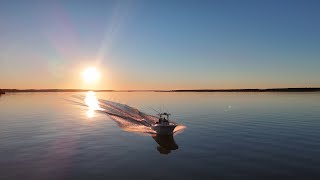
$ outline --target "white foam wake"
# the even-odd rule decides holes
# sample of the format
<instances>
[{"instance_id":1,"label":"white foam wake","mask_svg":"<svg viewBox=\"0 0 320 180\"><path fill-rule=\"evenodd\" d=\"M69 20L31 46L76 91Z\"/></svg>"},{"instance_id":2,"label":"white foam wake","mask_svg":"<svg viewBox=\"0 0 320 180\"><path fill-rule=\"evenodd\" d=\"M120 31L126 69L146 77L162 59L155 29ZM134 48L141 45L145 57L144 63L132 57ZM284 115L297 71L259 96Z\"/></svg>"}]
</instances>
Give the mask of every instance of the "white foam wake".
<instances>
[{"instance_id":1,"label":"white foam wake","mask_svg":"<svg viewBox=\"0 0 320 180\"><path fill-rule=\"evenodd\" d=\"M150 115L140 111L136 108L131 107L127 105L103 99L97 99L93 92L88 92L86 96L72 96L75 98L72 100L67 100L77 105L85 106L94 111L107 114L110 118L116 122L119 127L125 131L132 132L152 134L156 132L150 128L158 119L156 116ZM174 130L174 134L183 130L186 127L182 125L178 125Z\"/></svg>"}]
</instances>

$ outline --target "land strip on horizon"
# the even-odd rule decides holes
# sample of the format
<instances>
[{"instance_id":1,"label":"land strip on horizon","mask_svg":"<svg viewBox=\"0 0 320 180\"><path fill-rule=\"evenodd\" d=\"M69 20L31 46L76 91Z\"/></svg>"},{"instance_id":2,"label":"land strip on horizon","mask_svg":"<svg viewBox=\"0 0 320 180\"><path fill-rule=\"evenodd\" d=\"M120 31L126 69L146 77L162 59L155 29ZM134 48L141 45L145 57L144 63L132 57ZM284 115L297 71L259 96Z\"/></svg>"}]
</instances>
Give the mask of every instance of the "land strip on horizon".
<instances>
[{"instance_id":1,"label":"land strip on horizon","mask_svg":"<svg viewBox=\"0 0 320 180\"><path fill-rule=\"evenodd\" d=\"M259 89L188 89L168 90L101 90L81 89L0 89L0 92L8 93L27 92L85 92L89 91L100 92L316 92L320 91L320 88L317 88L314 87L310 88L279 88Z\"/></svg>"}]
</instances>

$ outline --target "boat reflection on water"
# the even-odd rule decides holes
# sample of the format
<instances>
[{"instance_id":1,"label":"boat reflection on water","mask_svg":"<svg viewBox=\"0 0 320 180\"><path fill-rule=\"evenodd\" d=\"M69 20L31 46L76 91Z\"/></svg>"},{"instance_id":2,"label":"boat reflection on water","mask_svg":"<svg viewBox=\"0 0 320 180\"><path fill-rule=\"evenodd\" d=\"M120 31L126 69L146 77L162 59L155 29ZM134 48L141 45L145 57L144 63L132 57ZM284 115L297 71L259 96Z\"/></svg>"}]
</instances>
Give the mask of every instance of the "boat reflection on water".
<instances>
[{"instance_id":1,"label":"boat reflection on water","mask_svg":"<svg viewBox=\"0 0 320 180\"><path fill-rule=\"evenodd\" d=\"M178 145L176 143L172 134L170 135L163 135L156 134L152 135L152 137L158 144L157 150L162 154L167 154L171 153L172 150L176 150L178 149Z\"/></svg>"}]
</instances>

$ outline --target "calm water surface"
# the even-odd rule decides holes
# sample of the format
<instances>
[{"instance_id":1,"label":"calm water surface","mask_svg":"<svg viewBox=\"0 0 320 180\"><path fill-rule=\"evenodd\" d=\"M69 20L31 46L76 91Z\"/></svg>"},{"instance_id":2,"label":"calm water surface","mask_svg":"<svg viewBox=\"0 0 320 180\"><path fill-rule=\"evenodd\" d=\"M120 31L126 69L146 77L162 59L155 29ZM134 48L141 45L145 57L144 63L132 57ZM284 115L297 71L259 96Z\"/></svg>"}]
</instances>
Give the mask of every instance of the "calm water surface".
<instances>
[{"instance_id":1,"label":"calm water surface","mask_svg":"<svg viewBox=\"0 0 320 180\"><path fill-rule=\"evenodd\" d=\"M28 93L6 94L0 97L0 179L156 179L281 179L285 178L298 179L320 179L320 93L189 93L113 92L111 93L96 93L97 97L127 104L149 114L156 114L149 107L159 109L165 106L172 114L172 118L177 122L186 126L185 130L178 133L172 139L168 138L155 137L148 134L128 132L119 127L117 123L105 114L93 111L88 107L77 105L68 101L76 95L86 95L86 93Z\"/></svg>"}]
</instances>

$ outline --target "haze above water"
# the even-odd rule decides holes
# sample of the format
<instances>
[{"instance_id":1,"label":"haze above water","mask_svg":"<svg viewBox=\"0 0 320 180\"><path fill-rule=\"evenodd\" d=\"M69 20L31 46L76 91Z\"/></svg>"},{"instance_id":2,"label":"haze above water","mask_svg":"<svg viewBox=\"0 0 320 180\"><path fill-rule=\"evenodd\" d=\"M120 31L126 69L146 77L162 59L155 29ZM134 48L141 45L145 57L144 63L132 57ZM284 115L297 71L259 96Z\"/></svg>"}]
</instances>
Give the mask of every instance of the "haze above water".
<instances>
[{"instance_id":1,"label":"haze above water","mask_svg":"<svg viewBox=\"0 0 320 180\"><path fill-rule=\"evenodd\" d=\"M87 93L8 93L0 97L0 179L150 179L223 179L227 178L260 179L284 178L299 179L317 179L320 175L320 93L183 93L139 92L112 92L110 93L95 93L97 99L109 100L126 104L148 114L155 115L154 111L148 107L159 109L164 107L172 113L172 120L187 127L174 135L174 139L158 137L151 133L134 132L120 126L118 122L105 114L75 103L69 100L75 97L85 97Z\"/></svg>"}]
</instances>

